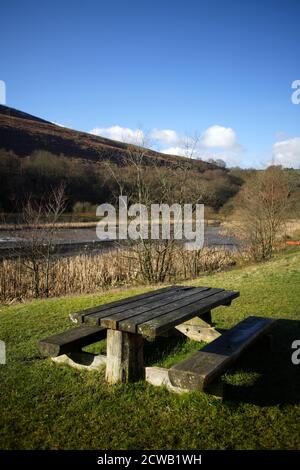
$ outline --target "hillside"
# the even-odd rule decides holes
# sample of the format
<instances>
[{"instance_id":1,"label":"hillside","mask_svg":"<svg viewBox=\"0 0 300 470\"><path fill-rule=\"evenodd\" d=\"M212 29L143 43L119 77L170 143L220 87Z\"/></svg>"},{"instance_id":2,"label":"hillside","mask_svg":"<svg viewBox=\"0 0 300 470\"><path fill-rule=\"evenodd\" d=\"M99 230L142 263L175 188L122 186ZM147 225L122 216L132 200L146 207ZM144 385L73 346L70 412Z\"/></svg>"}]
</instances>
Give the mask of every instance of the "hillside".
<instances>
[{"instance_id":1,"label":"hillside","mask_svg":"<svg viewBox=\"0 0 300 470\"><path fill-rule=\"evenodd\" d=\"M4 115L8 117L14 117L38 122L42 122L47 124L51 124L51 122L19 110L3 105L0 104L0 115Z\"/></svg>"},{"instance_id":2,"label":"hillside","mask_svg":"<svg viewBox=\"0 0 300 470\"><path fill-rule=\"evenodd\" d=\"M78 202L87 202L95 204L112 200L114 194L118 194L119 188L116 182L121 180L128 194L134 194L136 184L132 164L128 159L135 146L63 127L23 112L4 106L0 106L0 212L18 212L29 195L40 201L47 194L61 183L65 185L69 211ZM194 195L199 194L198 200L215 209L219 209L227 200L238 192L241 184L241 179L232 175L230 171L213 164L199 160L164 154L148 149L143 149L143 178L154 202L158 202L164 199L163 188L167 181L172 195L172 201L176 203L181 193L185 192L187 201L194 200ZM115 168L115 178L110 174L104 164L108 159ZM158 165L160 168L160 178L164 177L164 186L159 180L157 172ZM187 177L182 164L186 160Z\"/></svg>"},{"instance_id":3,"label":"hillside","mask_svg":"<svg viewBox=\"0 0 300 470\"><path fill-rule=\"evenodd\" d=\"M57 155L62 154L69 157L86 159L94 161L109 159L118 164L123 161L127 154L129 145L125 143L66 128L12 108L6 106L0 105L0 148L13 151L17 155L21 157L27 156L38 150L45 150ZM170 166L175 166L185 158L160 153L146 148L145 156L156 160L163 165ZM192 160L192 166L200 172L210 169L218 169L216 165L199 160Z\"/></svg>"}]
</instances>

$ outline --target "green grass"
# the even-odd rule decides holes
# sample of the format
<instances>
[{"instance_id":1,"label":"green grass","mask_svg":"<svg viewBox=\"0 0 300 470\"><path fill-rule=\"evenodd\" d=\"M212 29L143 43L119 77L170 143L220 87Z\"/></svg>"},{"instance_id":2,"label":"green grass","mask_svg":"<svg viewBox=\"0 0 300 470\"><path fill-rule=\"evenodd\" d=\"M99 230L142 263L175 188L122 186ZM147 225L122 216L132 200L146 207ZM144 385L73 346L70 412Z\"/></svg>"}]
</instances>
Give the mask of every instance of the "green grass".
<instances>
[{"instance_id":1,"label":"green grass","mask_svg":"<svg viewBox=\"0 0 300 470\"><path fill-rule=\"evenodd\" d=\"M218 327L229 327L250 314L275 317L280 320L274 330L274 347L272 354L260 346L250 351L223 378L225 385L225 400L221 402L203 393L197 392L177 396L162 388L153 387L143 382L125 385L109 386L105 383L103 372L79 372L68 367L53 364L50 359L40 359L36 344L39 339L72 326L67 317L71 312L140 292L143 289L118 290L103 294L36 301L12 306L2 306L0 310L0 337L7 344L7 365L0 365L0 448L5 449L268 449L300 449L300 365L296 366L291 363L291 342L300 337L300 251L294 251L278 257L268 263L241 268L204 277L188 284L217 286L240 291L241 295L230 307L220 307L213 312L213 319ZM147 363L162 365L168 367L198 348L199 344L189 341L179 343L165 338L146 346ZM101 343L88 350L102 350L106 344Z\"/></svg>"}]
</instances>

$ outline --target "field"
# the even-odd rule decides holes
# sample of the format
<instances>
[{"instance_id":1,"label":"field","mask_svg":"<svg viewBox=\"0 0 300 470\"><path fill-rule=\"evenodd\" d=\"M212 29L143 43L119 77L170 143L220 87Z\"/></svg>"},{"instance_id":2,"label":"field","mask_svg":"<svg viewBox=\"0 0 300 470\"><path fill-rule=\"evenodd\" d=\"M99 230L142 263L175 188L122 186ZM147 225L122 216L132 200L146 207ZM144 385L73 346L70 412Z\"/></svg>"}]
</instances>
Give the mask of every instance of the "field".
<instances>
[{"instance_id":1,"label":"field","mask_svg":"<svg viewBox=\"0 0 300 470\"><path fill-rule=\"evenodd\" d=\"M213 318L218 327L229 327L250 314L275 317L279 320L274 331L273 353L259 347L249 352L224 376L225 398L223 402L200 392L175 395L162 388L155 388L142 382L127 385L109 386L104 382L103 372L79 372L65 366L54 365L50 360L40 358L36 345L38 339L70 327L68 314L74 311L134 294L147 289L113 290L107 293L40 300L9 306L2 306L0 312L0 337L7 344L7 365L0 366L0 449L7 449L300 449L300 367L291 363L291 342L300 337L300 251L294 250L263 264L244 267L196 279L190 285L208 285L240 290L241 296L231 306L216 308ZM163 365L168 367L198 348L199 344L189 341L176 343L165 340L147 345L146 352L147 363ZM99 343L88 350L104 350L105 344Z\"/></svg>"}]
</instances>

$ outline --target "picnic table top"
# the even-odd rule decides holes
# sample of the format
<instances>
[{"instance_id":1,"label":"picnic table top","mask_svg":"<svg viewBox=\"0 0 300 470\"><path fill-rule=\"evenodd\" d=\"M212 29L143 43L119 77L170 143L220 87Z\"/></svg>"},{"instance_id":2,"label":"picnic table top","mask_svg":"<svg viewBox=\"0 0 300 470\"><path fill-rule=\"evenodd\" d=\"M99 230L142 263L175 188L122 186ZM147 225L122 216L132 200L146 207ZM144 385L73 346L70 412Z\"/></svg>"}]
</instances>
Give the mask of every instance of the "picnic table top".
<instances>
[{"instance_id":1,"label":"picnic table top","mask_svg":"<svg viewBox=\"0 0 300 470\"><path fill-rule=\"evenodd\" d=\"M75 318L80 322L85 324L96 325L110 329L139 334L148 339L153 339L157 336L182 323L194 317L203 315L212 309L221 305L230 305L232 300L240 295L238 291L228 291L220 288L180 286L174 286L155 290L96 307L91 308L75 314Z\"/></svg>"}]
</instances>

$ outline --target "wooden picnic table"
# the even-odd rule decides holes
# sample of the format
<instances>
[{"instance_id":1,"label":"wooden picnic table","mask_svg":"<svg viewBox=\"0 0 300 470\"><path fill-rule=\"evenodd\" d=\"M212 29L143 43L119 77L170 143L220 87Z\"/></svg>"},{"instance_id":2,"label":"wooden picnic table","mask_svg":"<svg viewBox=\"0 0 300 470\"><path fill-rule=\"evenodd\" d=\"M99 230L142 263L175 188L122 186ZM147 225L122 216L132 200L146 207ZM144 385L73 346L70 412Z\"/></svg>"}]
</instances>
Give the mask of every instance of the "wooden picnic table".
<instances>
[{"instance_id":1,"label":"wooden picnic table","mask_svg":"<svg viewBox=\"0 0 300 470\"><path fill-rule=\"evenodd\" d=\"M230 305L232 300L239 296L239 291L228 291L220 288L180 286L171 286L117 301L104 305L88 309L72 316L74 320L85 325L96 326L107 329L107 349L106 380L111 383L132 381L143 377L144 373L143 348L144 340L153 340L160 335L172 332L175 328L184 333L188 333L189 329L181 325L196 316L204 319L208 327L211 327L211 318L210 313L212 309L221 305Z\"/></svg>"}]
</instances>

